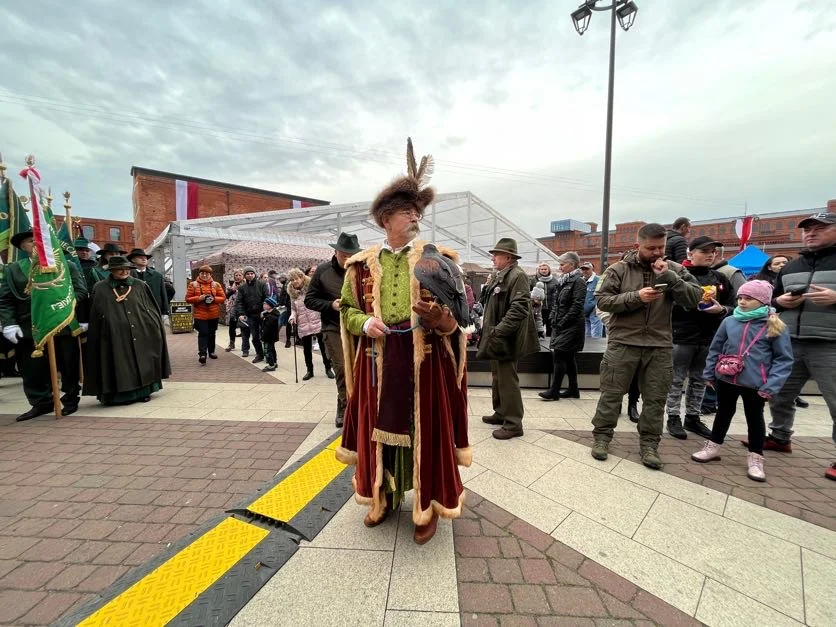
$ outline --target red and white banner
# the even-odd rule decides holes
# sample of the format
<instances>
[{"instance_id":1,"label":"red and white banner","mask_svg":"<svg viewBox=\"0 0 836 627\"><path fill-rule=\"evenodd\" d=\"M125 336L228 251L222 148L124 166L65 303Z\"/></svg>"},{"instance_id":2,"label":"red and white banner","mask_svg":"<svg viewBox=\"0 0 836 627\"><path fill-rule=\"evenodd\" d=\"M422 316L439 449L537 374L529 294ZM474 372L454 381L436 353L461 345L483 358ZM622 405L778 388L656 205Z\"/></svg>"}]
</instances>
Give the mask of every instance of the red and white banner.
<instances>
[{"instance_id":1,"label":"red and white banner","mask_svg":"<svg viewBox=\"0 0 836 627\"><path fill-rule=\"evenodd\" d=\"M735 226L735 230L740 242L739 250L743 250L751 237L754 217L752 216L748 216L743 218L737 219Z\"/></svg>"},{"instance_id":2,"label":"red and white banner","mask_svg":"<svg viewBox=\"0 0 836 627\"><path fill-rule=\"evenodd\" d=\"M299 199L295 199L293 200L292 201L292 208L304 208L313 206L313 204L307 201L297 200Z\"/></svg>"},{"instance_id":3,"label":"red and white banner","mask_svg":"<svg viewBox=\"0 0 836 627\"><path fill-rule=\"evenodd\" d=\"M40 175L34 167L30 166L20 171L20 176L28 180L29 185L33 232L35 245L39 264L42 270L53 272L57 270L57 266L54 254L51 231L41 203Z\"/></svg>"},{"instance_id":4,"label":"red and white banner","mask_svg":"<svg viewBox=\"0 0 836 627\"><path fill-rule=\"evenodd\" d=\"M176 180L176 220L187 220L197 218L198 198L198 184L190 181Z\"/></svg>"}]
</instances>

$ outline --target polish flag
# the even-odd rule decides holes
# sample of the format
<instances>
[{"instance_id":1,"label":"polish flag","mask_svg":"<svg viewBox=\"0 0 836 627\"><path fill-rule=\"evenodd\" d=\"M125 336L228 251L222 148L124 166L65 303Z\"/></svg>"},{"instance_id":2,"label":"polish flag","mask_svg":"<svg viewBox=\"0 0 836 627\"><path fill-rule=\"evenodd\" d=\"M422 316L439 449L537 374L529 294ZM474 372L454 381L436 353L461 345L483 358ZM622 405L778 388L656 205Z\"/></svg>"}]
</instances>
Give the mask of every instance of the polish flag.
<instances>
[{"instance_id":1,"label":"polish flag","mask_svg":"<svg viewBox=\"0 0 836 627\"><path fill-rule=\"evenodd\" d=\"M190 181L176 180L176 220L187 220L197 218L198 198L198 187L197 183Z\"/></svg>"},{"instance_id":2,"label":"polish flag","mask_svg":"<svg viewBox=\"0 0 836 627\"><path fill-rule=\"evenodd\" d=\"M53 247L52 236L49 222L45 215L41 202L40 173L31 165L25 168L20 172L20 176L27 180L29 185L33 233L38 262L42 270L48 272L54 272L58 270Z\"/></svg>"},{"instance_id":3,"label":"polish flag","mask_svg":"<svg viewBox=\"0 0 836 627\"><path fill-rule=\"evenodd\" d=\"M748 216L743 218L737 219L735 226L735 230L740 242L739 250L743 250L746 246L752 234L752 229L754 217L752 216Z\"/></svg>"},{"instance_id":4,"label":"polish flag","mask_svg":"<svg viewBox=\"0 0 836 627\"><path fill-rule=\"evenodd\" d=\"M293 200L292 201L292 208L296 209L297 208L304 208L313 206L311 202L295 199Z\"/></svg>"}]
</instances>

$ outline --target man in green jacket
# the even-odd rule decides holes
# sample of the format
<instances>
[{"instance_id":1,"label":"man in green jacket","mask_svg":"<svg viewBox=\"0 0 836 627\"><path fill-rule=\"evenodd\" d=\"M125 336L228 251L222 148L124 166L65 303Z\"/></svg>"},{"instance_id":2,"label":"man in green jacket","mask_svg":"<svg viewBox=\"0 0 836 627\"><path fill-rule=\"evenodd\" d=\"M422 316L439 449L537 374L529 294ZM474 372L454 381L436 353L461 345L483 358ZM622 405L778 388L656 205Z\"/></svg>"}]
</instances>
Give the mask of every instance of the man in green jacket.
<instances>
[{"instance_id":1,"label":"man in green jacket","mask_svg":"<svg viewBox=\"0 0 836 627\"><path fill-rule=\"evenodd\" d=\"M135 265L135 269L131 269L131 276L145 282L148 286L157 304L160 314L163 318L164 322L167 321L169 314L169 302L165 288L163 275L154 269L148 266L148 256L142 248L134 248L127 256L128 261Z\"/></svg>"},{"instance_id":2,"label":"man in green jacket","mask_svg":"<svg viewBox=\"0 0 836 627\"><path fill-rule=\"evenodd\" d=\"M15 345L15 355L23 382L24 392L32 408L15 419L25 421L54 411L48 354L45 349L42 357L32 357L35 346L32 336L31 298L26 292L32 263L29 258L22 258L16 262L6 266L5 279L0 285L0 320L5 338ZM63 415L69 415L77 411L80 391L79 348L78 340L71 335L69 328L65 328L54 336L56 363L61 376ZM85 282L77 265L69 261L67 265L75 294L77 308L87 300L87 292ZM10 243L31 255L35 246L32 230L13 235Z\"/></svg>"},{"instance_id":3,"label":"man in green jacket","mask_svg":"<svg viewBox=\"0 0 836 627\"><path fill-rule=\"evenodd\" d=\"M605 461L624 397L627 392L634 374L638 373L643 404L638 426L642 464L653 469L661 469L662 462L658 454L658 446L662 432L665 403L672 380L672 333L671 314L674 303L686 309L695 309L702 297L702 290L694 277L678 263L664 260L667 233L662 225L651 223L643 226L638 232L636 248L604 272L596 296L598 309L611 314L608 329L608 344L600 366L600 396L595 415L592 421L594 442L591 454L596 459Z\"/></svg>"},{"instance_id":4,"label":"man in green jacket","mask_svg":"<svg viewBox=\"0 0 836 627\"><path fill-rule=\"evenodd\" d=\"M491 360L493 414L482 418L484 423L501 426L492 433L495 439L505 440L524 435L522 425L524 410L517 371L517 361L520 357L539 350L539 342L531 308L529 278L518 265L517 242L511 238L502 238L490 252L495 272L494 278L483 291L484 309L483 329L476 358Z\"/></svg>"}]
</instances>

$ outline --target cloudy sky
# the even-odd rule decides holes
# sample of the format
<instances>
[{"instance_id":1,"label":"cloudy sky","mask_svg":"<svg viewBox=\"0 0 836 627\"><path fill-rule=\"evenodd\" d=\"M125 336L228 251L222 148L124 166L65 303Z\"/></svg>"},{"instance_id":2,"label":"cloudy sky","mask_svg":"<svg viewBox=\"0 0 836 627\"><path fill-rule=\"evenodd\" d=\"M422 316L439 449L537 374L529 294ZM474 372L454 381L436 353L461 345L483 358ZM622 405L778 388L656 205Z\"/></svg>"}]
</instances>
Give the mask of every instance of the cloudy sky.
<instances>
[{"instance_id":1,"label":"cloudy sky","mask_svg":"<svg viewBox=\"0 0 836 627\"><path fill-rule=\"evenodd\" d=\"M606 14L596 13L585 36L576 35L569 16L580 0L434 1L398 3L382 0L305 1L149 0L138 2L32 0L25 6L1 7L0 153L16 169L32 151L52 192L71 189L77 215L132 219L130 166L140 166L341 202L366 200L404 168L404 139L411 134L418 154L432 153L438 162L434 184L439 192L470 190L538 236L547 234L550 220L569 217L600 221L601 214L609 26ZM781 210L820 207L836 195L836 17L832 0L637 0L640 9L632 30L617 33L612 221L638 219L668 221L679 215L702 219Z\"/></svg>"}]
</instances>

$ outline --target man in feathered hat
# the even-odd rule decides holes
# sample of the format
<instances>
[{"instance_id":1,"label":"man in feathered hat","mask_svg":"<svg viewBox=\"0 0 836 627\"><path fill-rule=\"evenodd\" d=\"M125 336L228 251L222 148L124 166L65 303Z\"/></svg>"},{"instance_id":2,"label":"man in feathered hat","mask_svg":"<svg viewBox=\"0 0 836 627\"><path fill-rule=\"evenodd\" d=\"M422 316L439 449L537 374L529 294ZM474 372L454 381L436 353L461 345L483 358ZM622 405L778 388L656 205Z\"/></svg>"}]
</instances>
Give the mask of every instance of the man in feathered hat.
<instances>
[{"instance_id":1,"label":"man in feathered hat","mask_svg":"<svg viewBox=\"0 0 836 627\"><path fill-rule=\"evenodd\" d=\"M408 175L395 180L378 195L370 209L371 216L386 233L386 241L352 256L346 263L346 274L340 301L342 337L346 370L347 405L341 446L337 449L337 459L356 466L354 481L357 501L370 506L363 523L370 528L379 524L398 507L406 490L415 489L412 512L415 542L422 545L434 536L440 516L451 519L461 515L464 492L457 465L469 466L472 458L467 435L466 338L449 309L434 304L412 273L416 263L421 258L424 242L418 241L419 221L435 193L427 185L432 171L432 157L424 157L418 168L408 139L407 154ZM457 253L439 247L441 253L457 261Z\"/></svg>"}]
</instances>

